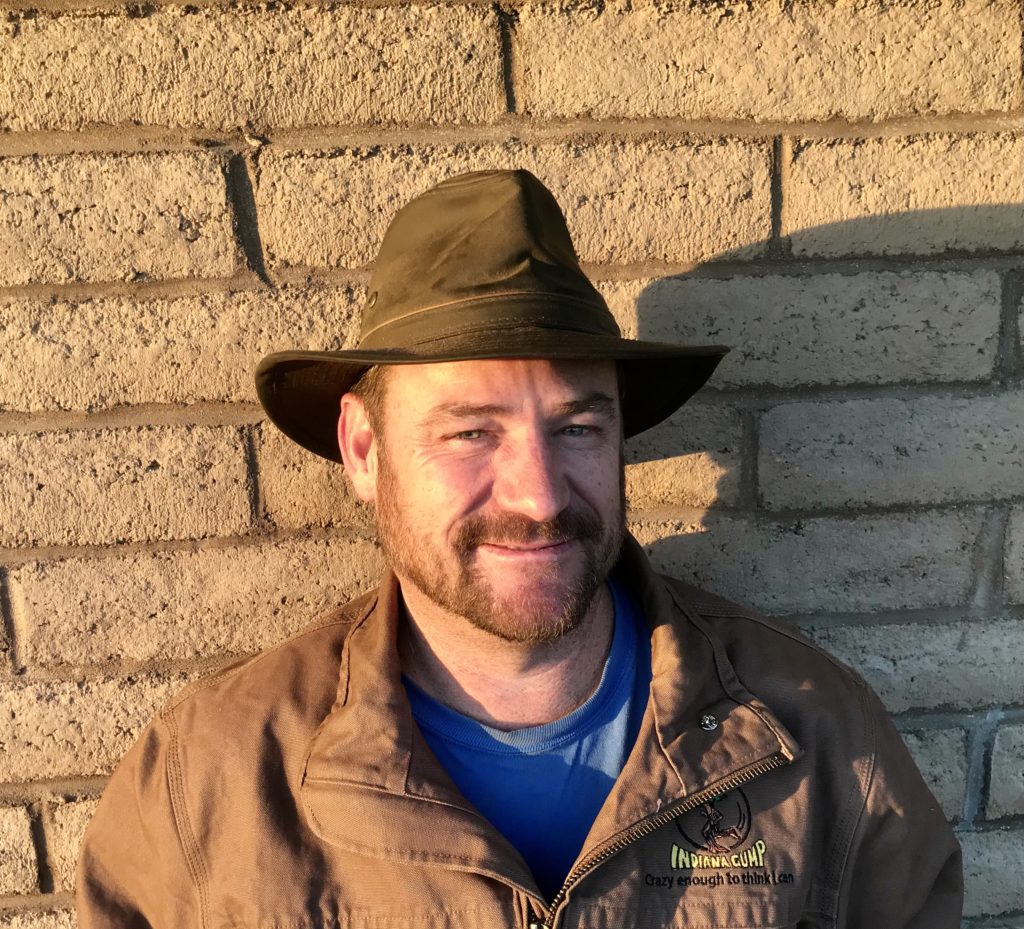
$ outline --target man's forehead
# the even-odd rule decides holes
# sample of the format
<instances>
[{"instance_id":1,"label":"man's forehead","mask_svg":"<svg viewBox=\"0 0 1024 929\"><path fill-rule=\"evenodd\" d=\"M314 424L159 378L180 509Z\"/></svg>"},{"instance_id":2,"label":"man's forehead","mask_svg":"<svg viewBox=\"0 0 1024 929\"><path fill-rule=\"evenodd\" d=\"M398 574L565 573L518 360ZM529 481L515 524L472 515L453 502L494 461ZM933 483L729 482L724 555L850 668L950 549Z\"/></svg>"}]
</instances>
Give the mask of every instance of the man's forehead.
<instances>
[{"instance_id":1,"label":"man's forehead","mask_svg":"<svg viewBox=\"0 0 1024 929\"><path fill-rule=\"evenodd\" d=\"M585 399L617 398L617 375L615 363L609 360L483 359L418 365L399 365L391 367L386 373L389 395L406 403L413 402L418 406L442 406L451 410L460 405L488 404L496 407L514 405L517 399L540 396L554 404Z\"/></svg>"}]
</instances>

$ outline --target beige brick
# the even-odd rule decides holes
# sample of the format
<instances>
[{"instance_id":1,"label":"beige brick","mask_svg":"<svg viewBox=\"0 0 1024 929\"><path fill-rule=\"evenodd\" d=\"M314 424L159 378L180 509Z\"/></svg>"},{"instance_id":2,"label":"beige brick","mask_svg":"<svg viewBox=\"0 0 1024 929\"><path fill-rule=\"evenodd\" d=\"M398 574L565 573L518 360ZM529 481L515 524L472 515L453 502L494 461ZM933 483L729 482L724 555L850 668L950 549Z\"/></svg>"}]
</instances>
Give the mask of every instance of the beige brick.
<instances>
[{"instance_id":1,"label":"beige brick","mask_svg":"<svg viewBox=\"0 0 1024 929\"><path fill-rule=\"evenodd\" d=\"M28 812L24 807L0 807L0 884L0 895L30 894L38 892L37 865Z\"/></svg>"},{"instance_id":2,"label":"beige brick","mask_svg":"<svg viewBox=\"0 0 1024 929\"><path fill-rule=\"evenodd\" d=\"M828 402L796 402L779 405L762 416L760 427L761 447L758 472L764 504L776 508L841 507L903 503L919 504L1024 496L1024 393L1014 392L975 398L932 397L904 400L890 398Z\"/></svg>"},{"instance_id":3,"label":"beige brick","mask_svg":"<svg viewBox=\"0 0 1024 929\"><path fill-rule=\"evenodd\" d=\"M264 422L257 433L256 446L260 486L265 514L277 527L292 528L323 526L358 526L364 528L373 526L373 510L357 500L341 465L316 456L290 440L269 422Z\"/></svg>"},{"instance_id":4,"label":"beige brick","mask_svg":"<svg viewBox=\"0 0 1024 929\"><path fill-rule=\"evenodd\" d=\"M0 929L75 929L76 925L75 914L72 910L10 910L0 913Z\"/></svg>"},{"instance_id":5,"label":"beige brick","mask_svg":"<svg viewBox=\"0 0 1024 929\"><path fill-rule=\"evenodd\" d=\"M856 141L806 142L798 146L789 169L786 229L796 255L889 254L1020 248L1024 242L1024 135L996 134L983 136L931 136L916 138L885 138Z\"/></svg>"},{"instance_id":6,"label":"beige brick","mask_svg":"<svg viewBox=\"0 0 1024 929\"><path fill-rule=\"evenodd\" d=\"M860 672L875 689L891 712L940 707L971 709L1015 701L1018 697L1024 668L1024 623L1017 621L972 621L945 625L915 624L842 625L809 630L818 643Z\"/></svg>"},{"instance_id":7,"label":"beige brick","mask_svg":"<svg viewBox=\"0 0 1024 929\"><path fill-rule=\"evenodd\" d=\"M729 598L775 614L841 613L961 605L967 600L971 582L970 553L981 523L977 512L907 514L850 518L816 518L787 523L749 521L709 511L673 521L633 520L633 530L656 564L673 574Z\"/></svg>"},{"instance_id":8,"label":"beige brick","mask_svg":"<svg viewBox=\"0 0 1024 929\"><path fill-rule=\"evenodd\" d=\"M125 541L195 538L213 535L235 535L246 531L251 523L242 433L239 427L194 426L140 427L82 431L0 435L0 543L15 546L97 544Z\"/></svg>"},{"instance_id":9,"label":"beige brick","mask_svg":"<svg viewBox=\"0 0 1024 929\"><path fill-rule=\"evenodd\" d=\"M1015 604L1024 604L1024 507L1017 507L1011 513L1008 525L1006 551L1004 568L1006 592L1008 599Z\"/></svg>"},{"instance_id":10,"label":"beige brick","mask_svg":"<svg viewBox=\"0 0 1024 929\"><path fill-rule=\"evenodd\" d=\"M153 279L230 276L242 267L241 254L234 239L221 157L206 153L183 152L118 156L89 154L0 158L0 287L34 283L55 284L79 281L137 281Z\"/></svg>"},{"instance_id":11,"label":"beige brick","mask_svg":"<svg viewBox=\"0 0 1024 929\"><path fill-rule=\"evenodd\" d=\"M688 506L705 507L714 504L735 505L739 496L743 429L739 412L729 407L707 406L694 402L687 405L663 423L627 442L626 492L630 507L637 511L660 506Z\"/></svg>"},{"instance_id":12,"label":"beige brick","mask_svg":"<svg viewBox=\"0 0 1024 929\"><path fill-rule=\"evenodd\" d=\"M0 409L23 411L64 410L94 410L141 403L179 404L207 401L256 401L252 373L260 358L269 352L291 349L337 350L356 342L357 314L366 288L284 287L273 292L213 294L141 300L124 297L86 299L77 302L28 299L0 303Z\"/></svg>"},{"instance_id":13,"label":"beige brick","mask_svg":"<svg viewBox=\"0 0 1024 929\"><path fill-rule=\"evenodd\" d=\"M968 917L998 915L1017 912L1022 908L1021 875L1024 871L1024 830L1001 830L960 834L959 838L963 849L965 890L964 915Z\"/></svg>"},{"instance_id":14,"label":"beige brick","mask_svg":"<svg viewBox=\"0 0 1024 929\"><path fill-rule=\"evenodd\" d=\"M927 730L903 733L903 738L917 765L948 819L957 821L962 815L966 789L967 767L967 750L966 733L961 729L947 730Z\"/></svg>"},{"instance_id":15,"label":"beige brick","mask_svg":"<svg viewBox=\"0 0 1024 929\"><path fill-rule=\"evenodd\" d=\"M102 775L109 773L149 720L174 692L189 682L190 676L178 675L149 675L93 681L20 683L8 682L0 684L0 713L5 721L4 751L0 753L0 782L17 782L65 777Z\"/></svg>"},{"instance_id":16,"label":"beige brick","mask_svg":"<svg viewBox=\"0 0 1024 929\"><path fill-rule=\"evenodd\" d=\"M159 9L140 19L120 12L112 15L67 14L21 19L0 32L0 56L5 62L5 80L0 86L0 130L79 129L94 124L134 124L228 130L247 125L259 128L294 128L365 123L463 123L495 120L505 112L498 29L494 14L485 7L437 5L362 9L348 7L296 9Z\"/></svg>"},{"instance_id":17,"label":"beige brick","mask_svg":"<svg viewBox=\"0 0 1024 929\"><path fill-rule=\"evenodd\" d=\"M990 819L1024 814L1024 725L1005 725L997 731L993 747L987 807L987 815Z\"/></svg>"},{"instance_id":18,"label":"beige brick","mask_svg":"<svg viewBox=\"0 0 1024 929\"><path fill-rule=\"evenodd\" d=\"M856 4L796 3L784 12L780 2L715 4L609 3L596 13L548 3L529 3L520 9L517 38L524 69L523 104L538 117L638 118L643 116L769 120L874 120L931 113L1007 111L1020 106L1020 28L1014 3L971 0L967 3L891 4L876 1Z\"/></svg>"},{"instance_id":19,"label":"beige brick","mask_svg":"<svg viewBox=\"0 0 1024 929\"><path fill-rule=\"evenodd\" d=\"M549 186L565 212L581 260L591 262L677 261L706 259L726 252L744 257L761 252L769 231L769 155L763 143L744 141L703 142L652 140L608 141L602 139L540 144L384 146L323 152L277 152L270 148L261 158L256 198L262 222L262 239L270 264L276 267L325 266L354 269L372 261L394 212L412 198L447 177L471 170L521 167L532 171Z\"/></svg>"},{"instance_id":20,"label":"beige brick","mask_svg":"<svg viewBox=\"0 0 1024 929\"><path fill-rule=\"evenodd\" d=\"M292 634L328 608L344 603L379 581L381 560L372 542L334 540L301 540L192 551L140 553L123 558L78 559L24 564L10 569L11 595L25 631L24 654L28 665L87 665L111 661L179 660L256 651Z\"/></svg>"},{"instance_id":21,"label":"beige brick","mask_svg":"<svg viewBox=\"0 0 1024 929\"><path fill-rule=\"evenodd\" d=\"M87 826L95 811L99 799L83 799L64 802L55 807L52 814L52 828L49 835L48 852L56 891L74 891L75 881L75 871L79 849Z\"/></svg>"},{"instance_id":22,"label":"beige brick","mask_svg":"<svg viewBox=\"0 0 1024 929\"><path fill-rule=\"evenodd\" d=\"M1002 287L998 273L985 270L968 273L931 271L748 277L725 279L678 278L598 283L625 333L633 337L698 344L725 344L732 349L715 372L713 384L720 387L763 385L786 387L803 385L984 380L991 377L998 339Z\"/></svg>"}]
</instances>

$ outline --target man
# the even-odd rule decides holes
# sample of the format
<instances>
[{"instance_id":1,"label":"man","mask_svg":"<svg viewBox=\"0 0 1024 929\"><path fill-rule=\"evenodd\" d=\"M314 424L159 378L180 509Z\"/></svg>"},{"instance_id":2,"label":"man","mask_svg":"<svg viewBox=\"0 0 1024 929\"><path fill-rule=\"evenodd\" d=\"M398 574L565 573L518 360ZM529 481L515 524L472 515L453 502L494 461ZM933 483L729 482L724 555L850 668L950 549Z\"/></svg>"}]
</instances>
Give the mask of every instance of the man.
<instances>
[{"instance_id":1,"label":"man","mask_svg":"<svg viewBox=\"0 0 1024 929\"><path fill-rule=\"evenodd\" d=\"M300 445L343 464L357 494L375 507L380 541L392 569L377 588L284 644L194 685L163 710L112 777L80 858L78 898L81 929L104 927L531 927L956 927L960 917L961 877L956 841L876 698L859 679L796 634L732 604L655 574L624 528L622 441L670 415L707 379L725 350L623 340L604 302L579 269L561 211L537 178L522 171L473 174L449 180L406 205L389 228L376 263L357 350L342 352L287 352L265 359L256 375L260 398L272 420Z\"/></svg>"}]
</instances>

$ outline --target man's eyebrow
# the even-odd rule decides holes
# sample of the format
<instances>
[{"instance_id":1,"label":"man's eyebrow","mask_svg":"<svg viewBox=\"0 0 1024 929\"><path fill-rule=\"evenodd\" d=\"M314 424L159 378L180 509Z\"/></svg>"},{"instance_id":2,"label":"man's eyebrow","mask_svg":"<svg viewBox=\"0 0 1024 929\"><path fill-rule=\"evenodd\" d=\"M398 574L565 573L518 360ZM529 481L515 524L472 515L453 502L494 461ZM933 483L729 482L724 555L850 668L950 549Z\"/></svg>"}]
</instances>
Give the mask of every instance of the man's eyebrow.
<instances>
[{"instance_id":1,"label":"man's eyebrow","mask_svg":"<svg viewBox=\"0 0 1024 929\"><path fill-rule=\"evenodd\" d=\"M456 402L446 402L435 405L427 413L427 417L448 416L455 418L467 418L477 416L483 416L498 415L508 412L507 408L499 405L491 404L476 404Z\"/></svg>"},{"instance_id":2,"label":"man's eyebrow","mask_svg":"<svg viewBox=\"0 0 1024 929\"><path fill-rule=\"evenodd\" d=\"M585 413L596 413L608 416L614 416L616 405L612 397L600 392L594 392L586 397L576 400L569 401L556 408L556 415L569 416Z\"/></svg>"},{"instance_id":3,"label":"man's eyebrow","mask_svg":"<svg viewBox=\"0 0 1024 929\"><path fill-rule=\"evenodd\" d=\"M448 416L455 418L464 418L501 415L510 412L510 408L496 404L476 404L452 401L438 404L428 411L428 417ZM614 399L600 392L595 392L590 395L561 404L554 409L554 416L569 416L592 412L609 416L614 415L615 405Z\"/></svg>"}]
</instances>

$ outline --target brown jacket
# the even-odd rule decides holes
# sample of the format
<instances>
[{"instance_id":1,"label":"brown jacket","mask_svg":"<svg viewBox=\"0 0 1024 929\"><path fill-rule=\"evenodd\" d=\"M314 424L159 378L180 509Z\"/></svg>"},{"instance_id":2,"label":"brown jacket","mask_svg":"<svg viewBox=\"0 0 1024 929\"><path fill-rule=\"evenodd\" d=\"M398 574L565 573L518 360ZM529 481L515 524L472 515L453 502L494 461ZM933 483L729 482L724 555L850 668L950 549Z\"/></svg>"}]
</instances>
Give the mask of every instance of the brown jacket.
<instances>
[{"instance_id":1,"label":"brown jacket","mask_svg":"<svg viewBox=\"0 0 1024 929\"><path fill-rule=\"evenodd\" d=\"M630 927L856 927L860 929L953 929L960 924L961 890L960 848L877 699L855 675L793 632L727 602L652 573L638 547L632 543L617 570L642 601L652 632L652 695L636 746L592 828L573 871L552 905L540 898L530 872L513 848L461 796L429 751L409 713L395 650L397 593L394 578L289 641L191 686L160 713L114 773L86 838L79 863L78 910L80 929L112 927L290 929L416 929L522 927L543 923L563 929Z\"/></svg>"}]
</instances>

